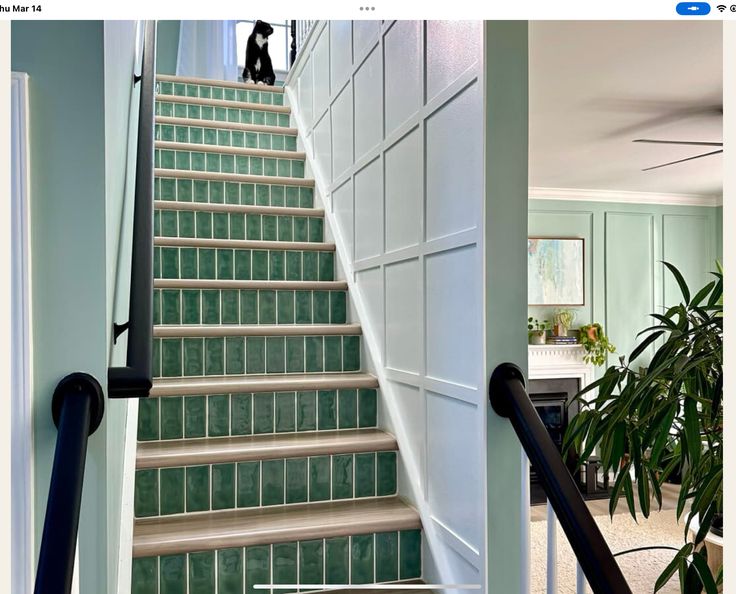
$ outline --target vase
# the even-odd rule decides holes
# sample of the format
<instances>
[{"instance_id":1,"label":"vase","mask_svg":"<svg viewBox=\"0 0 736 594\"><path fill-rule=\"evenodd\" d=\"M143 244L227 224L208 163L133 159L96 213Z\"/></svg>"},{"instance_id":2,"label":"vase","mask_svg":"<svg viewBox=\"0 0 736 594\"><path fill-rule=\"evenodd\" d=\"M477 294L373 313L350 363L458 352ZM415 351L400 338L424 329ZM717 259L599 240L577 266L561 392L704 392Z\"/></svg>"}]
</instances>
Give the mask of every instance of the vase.
<instances>
[{"instance_id":1,"label":"vase","mask_svg":"<svg viewBox=\"0 0 736 594\"><path fill-rule=\"evenodd\" d=\"M529 340L530 344L535 345L544 345L546 342L546 332L542 331L533 331L529 333Z\"/></svg>"}]
</instances>

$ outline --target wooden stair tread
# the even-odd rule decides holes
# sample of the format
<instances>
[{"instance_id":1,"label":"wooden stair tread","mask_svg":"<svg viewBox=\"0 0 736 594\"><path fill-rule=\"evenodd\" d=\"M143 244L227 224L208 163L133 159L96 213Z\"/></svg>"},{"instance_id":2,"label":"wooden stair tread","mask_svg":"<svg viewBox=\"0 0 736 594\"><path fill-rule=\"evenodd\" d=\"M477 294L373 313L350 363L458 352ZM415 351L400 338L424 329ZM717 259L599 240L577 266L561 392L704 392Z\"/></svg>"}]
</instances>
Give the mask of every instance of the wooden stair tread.
<instances>
[{"instance_id":1,"label":"wooden stair tread","mask_svg":"<svg viewBox=\"0 0 736 594\"><path fill-rule=\"evenodd\" d=\"M281 216L324 217L324 209L318 208L309 208L278 206L244 205L236 204L199 202L186 202L170 200L154 200L154 208L158 210L191 211L214 212L224 212L242 214L261 214Z\"/></svg>"},{"instance_id":2,"label":"wooden stair tread","mask_svg":"<svg viewBox=\"0 0 736 594\"><path fill-rule=\"evenodd\" d=\"M154 378L151 397L168 396L233 393L282 392L298 391L346 389L362 388L369 389L378 387L378 380L373 376L365 373L350 372L340 373L290 374L286 375L274 374L235 376L213 376L185 378Z\"/></svg>"},{"instance_id":3,"label":"wooden stair tread","mask_svg":"<svg viewBox=\"0 0 736 594\"><path fill-rule=\"evenodd\" d=\"M210 153L227 154L262 157L280 159L303 160L307 157L304 152L257 148L237 147L225 145L200 144L157 140L155 143L155 149Z\"/></svg>"},{"instance_id":4,"label":"wooden stair tread","mask_svg":"<svg viewBox=\"0 0 736 594\"><path fill-rule=\"evenodd\" d=\"M248 183L270 185L278 185L308 187L313 188L315 183L313 179L275 176L227 173L171 169L156 168L154 171L156 178L167 178L190 179L217 181L229 181L241 183Z\"/></svg>"},{"instance_id":5,"label":"wooden stair tread","mask_svg":"<svg viewBox=\"0 0 736 594\"><path fill-rule=\"evenodd\" d=\"M235 547L240 547L381 532L421 529L421 521L417 511L396 497L387 498L325 502L251 509L232 510L136 520L133 539L133 557L163 555Z\"/></svg>"},{"instance_id":6,"label":"wooden stair tread","mask_svg":"<svg viewBox=\"0 0 736 594\"><path fill-rule=\"evenodd\" d=\"M413 579L411 580L406 580L390 582L380 582L381 586L394 585L404 587L394 589L382 588L369 588L367 584L359 588L350 587L346 588L326 590L306 590L304 594L385 594L431 594L432 590L424 588L410 589L405 587L410 585L420 586L426 583L421 579Z\"/></svg>"},{"instance_id":7,"label":"wooden stair tread","mask_svg":"<svg viewBox=\"0 0 736 594\"><path fill-rule=\"evenodd\" d=\"M297 136L299 131L295 128L285 127L262 124L252 124L214 120L204 120L196 118L187 118L171 116L159 116L154 119L157 124L169 124L178 126L182 126L202 128L217 128L231 130L248 131L262 133L278 134L292 136Z\"/></svg>"},{"instance_id":8,"label":"wooden stair tread","mask_svg":"<svg viewBox=\"0 0 736 594\"><path fill-rule=\"evenodd\" d=\"M246 83L234 81L211 79L199 77L182 76L162 74L156 74L156 80L160 82L170 82L199 85L203 86L224 87L246 90L277 93L284 94L284 88L279 86L259 85L252 83Z\"/></svg>"},{"instance_id":9,"label":"wooden stair tread","mask_svg":"<svg viewBox=\"0 0 736 594\"><path fill-rule=\"evenodd\" d=\"M256 336L320 336L357 335L361 334L361 326L357 324L255 324L240 325L236 324L228 325L203 325L158 325L153 327L153 336L157 338L186 337Z\"/></svg>"},{"instance_id":10,"label":"wooden stair tread","mask_svg":"<svg viewBox=\"0 0 736 594\"><path fill-rule=\"evenodd\" d=\"M335 243L317 242L273 241L257 240L243 240L221 239L193 238L155 236L153 245L167 247L188 247L211 248L246 249L255 250L282 250L305 251L335 251Z\"/></svg>"},{"instance_id":11,"label":"wooden stair tread","mask_svg":"<svg viewBox=\"0 0 736 594\"><path fill-rule=\"evenodd\" d=\"M396 451L398 447L396 440L393 436L378 429L359 429L355 430L345 430L224 437L201 439L144 442L139 444L136 459L136 468L141 469L233 462L240 462L288 458L302 458L313 456L383 451Z\"/></svg>"}]
</instances>

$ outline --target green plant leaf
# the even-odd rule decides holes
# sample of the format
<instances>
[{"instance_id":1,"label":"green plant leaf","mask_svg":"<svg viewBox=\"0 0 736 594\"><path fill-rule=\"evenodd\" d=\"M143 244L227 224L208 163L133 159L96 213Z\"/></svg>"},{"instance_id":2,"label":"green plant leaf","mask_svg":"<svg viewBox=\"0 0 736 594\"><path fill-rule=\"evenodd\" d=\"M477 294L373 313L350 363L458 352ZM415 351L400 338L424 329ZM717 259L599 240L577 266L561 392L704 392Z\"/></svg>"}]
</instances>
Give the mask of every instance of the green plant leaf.
<instances>
[{"instance_id":1,"label":"green plant leaf","mask_svg":"<svg viewBox=\"0 0 736 594\"><path fill-rule=\"evenodd\" d=\"M692 299L689 303L690 307L694 307L700 304L716 285L716 281L711 281L700 290Z\"/></svg>"},{"instance_id":2,"label":"green plant leaf","mask_svg":"<svg viewBox=\"0 0 736 594\"><path fill-rule=\"evenodd\" d=\"M629 358L629 361L632 362L640 355L655 341L666 332L661 330L651 334L638 345L632 352Z\"/></svg>"},{"instance_id":3,"label":"green plant leaf","mask_svg":"<svg viewBox=\"0 0 736 594\"><path fill-rule=\"evenodd\" d=\"M715 581L705 558L705 557L698 551L693 554L692 563L696 569L707 594L718 594L717 587Z\"/></svg>"},{"instance_id":4,"label":"green plant leaf","mask_svg":"<svg viewBox=\"0 0 736 594\"><path fill-rule=\"evenodd\" d=\"M659 591L670 579L678 569L682 561L688 557L691 554L693 547L692 543L686 543L680 550L659 576L655 583L655 592Z\"/></svg>"}]
</instances>

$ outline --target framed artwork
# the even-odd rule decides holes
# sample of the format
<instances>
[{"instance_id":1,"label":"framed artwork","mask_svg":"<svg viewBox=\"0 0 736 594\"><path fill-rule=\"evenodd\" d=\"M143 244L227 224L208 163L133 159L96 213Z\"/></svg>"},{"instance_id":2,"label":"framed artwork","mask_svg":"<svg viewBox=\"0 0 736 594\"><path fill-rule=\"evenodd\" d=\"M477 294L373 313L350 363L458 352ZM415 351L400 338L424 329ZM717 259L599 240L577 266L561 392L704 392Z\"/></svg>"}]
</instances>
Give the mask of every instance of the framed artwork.
<instances>
[{"instance_id":1,"label":"framed artwork","mask_svg":"<svg viewBox=\"0 0 736 594\"><path fill-rule=\"evenodd\" d=\"M528 305L581 306L585 304L584 283L584 238L528 237Z\"/></svg>"}]
</instances>

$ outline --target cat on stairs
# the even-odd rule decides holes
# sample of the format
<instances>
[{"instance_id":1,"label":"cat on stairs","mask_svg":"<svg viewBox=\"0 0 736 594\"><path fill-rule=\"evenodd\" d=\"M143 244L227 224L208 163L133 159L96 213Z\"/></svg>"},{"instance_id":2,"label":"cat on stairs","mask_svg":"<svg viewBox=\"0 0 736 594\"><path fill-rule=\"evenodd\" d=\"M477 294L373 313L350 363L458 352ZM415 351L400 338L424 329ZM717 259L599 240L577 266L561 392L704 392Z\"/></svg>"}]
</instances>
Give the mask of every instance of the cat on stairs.
<instances>
[{"instance_id":1,"label":"cat on stairs","mask_svg":"<svg viewBox=\"0 0 736 594\"><path fill-rule=\"evenodd\" d=\"M244 82L272 86L276 80L268 50L268 38L273 32L273 27L268 23L257 19L252 32L247 41L245 64L243 75Z\"/></svg>"}]
</instances>

